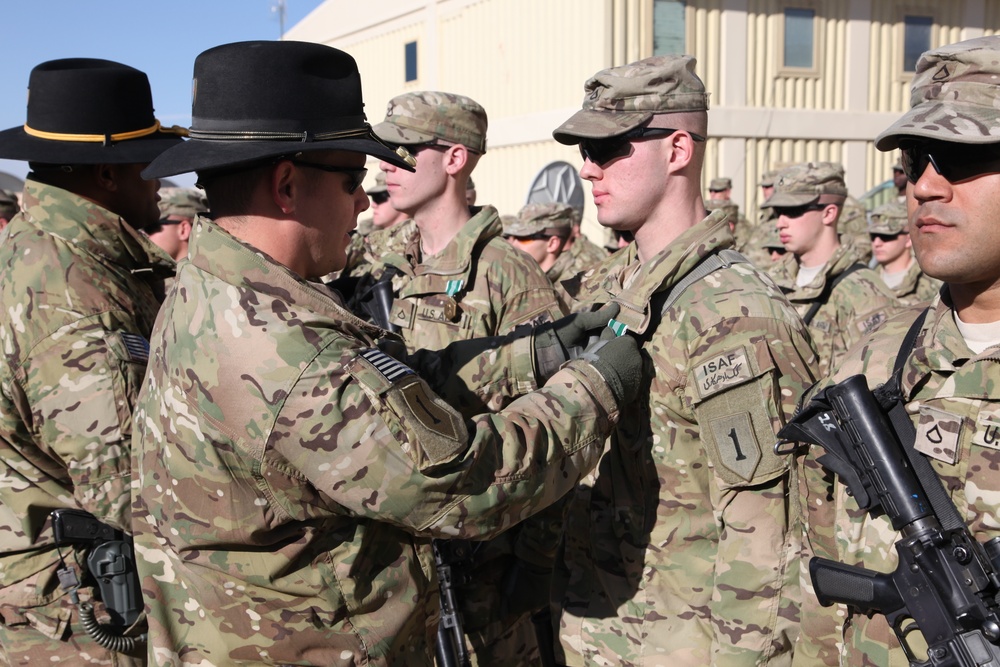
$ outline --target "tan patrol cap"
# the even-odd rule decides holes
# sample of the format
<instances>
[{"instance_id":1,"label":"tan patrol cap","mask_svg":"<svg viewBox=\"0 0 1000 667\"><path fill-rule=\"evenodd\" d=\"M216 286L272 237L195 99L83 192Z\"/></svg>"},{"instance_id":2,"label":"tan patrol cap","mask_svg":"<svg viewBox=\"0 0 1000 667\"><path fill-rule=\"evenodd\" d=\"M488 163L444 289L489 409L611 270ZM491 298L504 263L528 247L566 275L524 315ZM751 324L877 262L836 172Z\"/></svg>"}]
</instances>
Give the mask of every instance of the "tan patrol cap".
<instances>
[{"instance_id":1,"label":"tan patrol cap","mask_svg":"<svg viewBox=\"0 0 1000 667\"><path fill-rule=\"evenodd\" d=\"M456 94L433 91L406 93L395 97L389 101L384 121L373 128L377 136L385 141L405 145L423 144L439 140L462 145L478 153L486 153L487 115L483 107L470 98Z\"/></svg>"},{"instance_id":2,"label":"tan patrol cap","mask_svg":"<svg viewBox=\"0 0 1000 667\"><path fill-rule=\"evenodd\" d=\"M901 138L908 136L952 142L976 144L1000 143L1000 36L987 36L960 42L922 53L917 63L911 89L911 109L876 138L876 147L882 151L897 149Z\"/></svg>"},{"instance_id":3,"label":"tan patrol cap","mask_svg":"<svg viewBox=\"0 0 1000 667\"><path fill-rule=\"evenodd\" d=\"M706 211L711 212L715 210L722 209L726 211L727 215L731 215L734 219L738 214L738 205L730 199L708 199L704 201Z\"/></svg>"},{"instance_id":4,"label":"tan patrol cap","mask_svg":"<svg viewBox=\"0 0 1000 667\"><path fill-rule=\"evenodd\" d=\"M721 177L719 178L715 178L711 180L708 188L710 192L721 192L732 188L732 182L730 178Z\"/></svg>"},{"instance_id":5,"label":"tan patrol cap","mask_svg":"<svg viewBox=\"0 0 1000 667\"><path fill-rule=\"evenodd\" d=\"M899 202L890 202L877 207L868 214L867 225L867 232L871 234L886 234L895 235L905 231L908 223L908 213L905 205Z\"/></svg>"},{"instance_id":6,"label":"tan patrol cap","mask_svg":"<svg viewBox=\"0 0 1000 667\"><path fill-rule=\"evenodd\" d=\"M766 171L762 176L759 183L759 187L773 187L780 172L776 171Z\"/></svg>"},{"instance_id":7,"label":"tan patrol cap","mask_svg":"<svg viewBox=\"0 0 1000 667\"><path fill-rule=\"evenodd\" d=\"M573 207L563 203L533 203L525 205L512 220L508 220L506 215L502 220L504 236L523 237L543 232L559 236L568 236L578 217L577 211Z\"/></svg>"},{"instance_id":8,"label":"tan patrol cap","mask_svg":"<svg viewBox=\"0 0 1000 667\"><path fill-rule=\"evenodd\" d=\"M162 188L159 193L161 198L158 203L161 219L172 215L193 219L199 214L204 213L208 211L207 199L203 193L196 189L182 188Z\"/></svg>"},{"instance_id":9,"label":"tan patrol cap","mask_svg":"<svg viewBox=\"0 0 1000 667\"><path fill-rule=\"evenodd\" d=\"M376 175L376 180L375 185L365 190L368 195L383 193L387 191L386 179L385 172L380 170Z\"/></svg>"},{"instance_id":10,"label":"tan patrol cap","mask_svg":"<svg viewBox=\"0 0 1000 667\"><path fill-rule=\"evenodd\" d=\"M818 202L821 195L832 195L843 198L847 197L847 190L844 178L844 169L841 164L830 162L810 162L793 165L780 172L773 194L763 203L761 207L798 207Z\"/></svg>"},{"instance_id":11,"label":"tan patrol cap","mask_svg":"<svg viewBox=\"0 0 1000 667\"><path fill-rule=\"evenodd\" d=\"M773 223L763 223L765 224L769 224L770 226L760 245L761 248L769 250L774 249L784 249L784 245L780 242L780 234L777 228Z\"/></svg>"},{"instance_id":12,"label":"tan patrol cap","mask_svg":"<svg viewBox=\"0 0 1000 667\"><path fill-rule=\"evenodd\" d=\"M581 139L594 139L615 137L647 123L654 115L692 111L708 111L708 96L703 83L694 71L696 61L694 57L685 55L656 56L625 65L600 71L586 82L582 108L553 132L553 137L560 143L570 145L579 143Z\"/></svg>"}]
</instances>

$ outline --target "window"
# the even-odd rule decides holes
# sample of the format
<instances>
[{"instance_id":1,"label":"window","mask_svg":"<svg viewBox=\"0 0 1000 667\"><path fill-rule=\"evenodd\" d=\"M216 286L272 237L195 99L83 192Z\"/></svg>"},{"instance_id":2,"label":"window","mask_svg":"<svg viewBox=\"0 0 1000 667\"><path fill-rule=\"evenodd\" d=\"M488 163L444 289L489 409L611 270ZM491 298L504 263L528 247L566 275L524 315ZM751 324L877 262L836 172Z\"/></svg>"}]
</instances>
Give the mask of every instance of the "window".
<instances>
[{"instance_id":1,"label":"window","mask_svg":"<svg viewBox=\"0 0 1000 667\"><path fill-rule=\"evenodd\" d=\"M931 48L931 33L933 22L932 17L922 16L912 16L906 15L904 19L903 52L903 72L914 72L920 55Z\"/></svg>"},{"instance_id":2,"label":"window","mask_svg":"<svg viewBox=\"0 0 1000 667\"><path fill-rule=\"evenodd\" d=\"M653 55L661 55L682 54L686 53L686 24L685 17L686 3L682 0L654 0L653 11Z\"/></svg>"},{"instance_id":3,"label":"window","mask_svg":"<svg viewBox=\"0 0 1000 667\"><path fill-rule=\"evenodd\" d=\"M815 10L806 8L786 7L784 11L783 54L782 66L786 68L809 69L815 69Z\"/></svg>"},{"instance_id":4,"label":"window","mask_svg":"<svg viewBox=\"0 0 1000 667\"><path fill-rule=\"evenodd\" d=\"M404 47L405 67L405 82L411 82L417 80L417 41L406 43Z\"/></svg>"}]
</instances>

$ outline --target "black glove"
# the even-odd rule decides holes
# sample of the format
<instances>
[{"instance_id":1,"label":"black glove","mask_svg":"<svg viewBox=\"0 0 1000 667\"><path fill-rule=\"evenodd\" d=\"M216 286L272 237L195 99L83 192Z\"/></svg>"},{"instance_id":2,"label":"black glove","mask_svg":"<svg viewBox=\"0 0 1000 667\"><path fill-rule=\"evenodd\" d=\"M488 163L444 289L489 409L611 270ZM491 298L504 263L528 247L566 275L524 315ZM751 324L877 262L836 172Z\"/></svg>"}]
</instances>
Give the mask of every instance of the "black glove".
<instances>
[{"instance_id":1,"label":"black glove","mask_svg":"<svg viewBox=\"0 0 1000 667\"><path fill-rule=\"evenodd\" d=\"M612 302L593 312L582 312L569 315L553 323L537 327L534 334L534 342L536 354L536 371L543 381L552 375L566 361L579 355L583 348L587 346L592 330L596 336L620 310L619 304Z\"/></svg>"},{"instance_id":2,"label":"black glove","mask_svg":"<svg viewBox=\"0 0 1000 667\"><path fill-rule=\"evenodd\" d=\"M597 342L585 349L579 358L589 361L604 378L615 397L618 405L622 406L637 398L642 378L643 362L637 342L631 335L616 336L610 328L606 328Z\"/></svg>"}]
</instances>

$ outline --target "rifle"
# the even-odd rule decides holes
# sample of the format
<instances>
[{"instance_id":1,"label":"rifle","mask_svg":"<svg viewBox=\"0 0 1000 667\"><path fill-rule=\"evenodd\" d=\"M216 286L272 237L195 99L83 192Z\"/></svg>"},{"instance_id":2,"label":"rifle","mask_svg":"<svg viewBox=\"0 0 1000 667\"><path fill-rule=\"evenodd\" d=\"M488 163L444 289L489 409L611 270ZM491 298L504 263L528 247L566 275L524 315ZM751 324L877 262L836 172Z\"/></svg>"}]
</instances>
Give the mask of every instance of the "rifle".
<instances>
[{"instance_id":1,"label":"rifle","mask_svg":"<svg viewBox=\"0 0 1000 667\"><path fill-rule=\"evenodd\" d=\"M455 595L451 560L443 557L441 545L438 540L432 540L432 548L439 582L441 615L437 633L436 654L439 667L470 667L470 659L466 648L460 613L457 608L457 600Z\"/></svg>"},{"instance_id":2,"label":"rifle","mask_svg":"<svg viewBox=\"0 0 1000 667\"><path fill-rule=\"evenodd\" d=\"M872 394L863 375L856 375L821 392L778 433L777 454L790 453L783 445L796 441L817 444L826 451L818 462L838 475L860 507L874 517L885 515L901 536L895 545L900 561L894 573L882 573L817 557L810 560L810 574L819 602L826 607L839 602L869 616L876 612L885 616L896 635L912 667L1000 667L1000 576L1000 537L980 545L964 523L943 516L941 496L954 511L954 505L941 487L932 468L924 461L934 478L918 474L919 456L911 460L886 415L891 406L902 401L895 379ZM928 648L926 658L917 656L909 639L915 633L922 636Z\"/></svg>"},{"instance_id":3,"label":"rifle","mask_svg":"<svg viewBox=\"0 0 1000 667\"><path fill-rule=\"evenodd\" d=\"M95 580L111 621L110 627L97 623L93 607L89 602L80 602L77 591L81 583L75 570L63 564L57 572L61 587L78 607L81 626L101 646L115 652L132 653L145 643L145 636L127 637L121 634L138 620L143 610L143 604L131 537L101 522L87 512L71 509L58 509L51 512L55 545L82 545L90 548L87 557L87 569Z\"/></svg>"}]
</instances>

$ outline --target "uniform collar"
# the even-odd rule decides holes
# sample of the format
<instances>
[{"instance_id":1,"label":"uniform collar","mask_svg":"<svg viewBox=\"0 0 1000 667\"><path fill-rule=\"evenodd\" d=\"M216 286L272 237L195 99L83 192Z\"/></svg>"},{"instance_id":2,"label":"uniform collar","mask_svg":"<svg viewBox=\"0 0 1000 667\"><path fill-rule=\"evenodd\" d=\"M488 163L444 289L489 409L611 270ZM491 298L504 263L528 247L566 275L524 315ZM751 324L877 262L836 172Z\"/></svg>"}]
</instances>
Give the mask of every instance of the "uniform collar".
<instances>
[{"instance_id":1,"label":"uniform collar","mask_svg":"<svg viewBox=\"0 0 1000 667\"><path fill-rule=\"evenodd\" d=\"M70 191L28 178L25 183L23 198L23 214L27 221L85 252L101 257L134 273L150 273L151 277L164 278L173 275L176 264L170 256L149 239L145 233L136 230L118 215Z\"/></svg>"},{"instance_id":2,"label":"uniform collar","mask_svg":"<svg viewBox=\"0 0 1000 667\"><path fill-rule=\"evenodd\" d=\"M639 334L643 334L655 316L651 311L651 302L654 294L669 290L687 275L705 257L722 249L732 247L734 240L724 211L718 209L679 236L664 249L645 263L639 262L634 241L625 250L615 255L615 260L606 265L608 270L601 280L602 289L623 307L617 319L631 330Z\"/></svg>"},{"instance_id":3,"label":"uniform collar","mask_svg":"<svg viewBox=\"0 0 1000 667\"><path fill-rule=\"evenodd\" d=\"M188 259L192 265L226 283L258 293L274 297L284 305L293 306L303 311L295 314L296 319L305 321L307 313L314 313L325 318L334 317L370 336L377 337L383 333L379 327L358 318L342 306L337 294L322 284L310 282L299 276L260 250L238 239L207 218L199 216L193 228L189 248Z\"/></svg>"}]
</instances>

